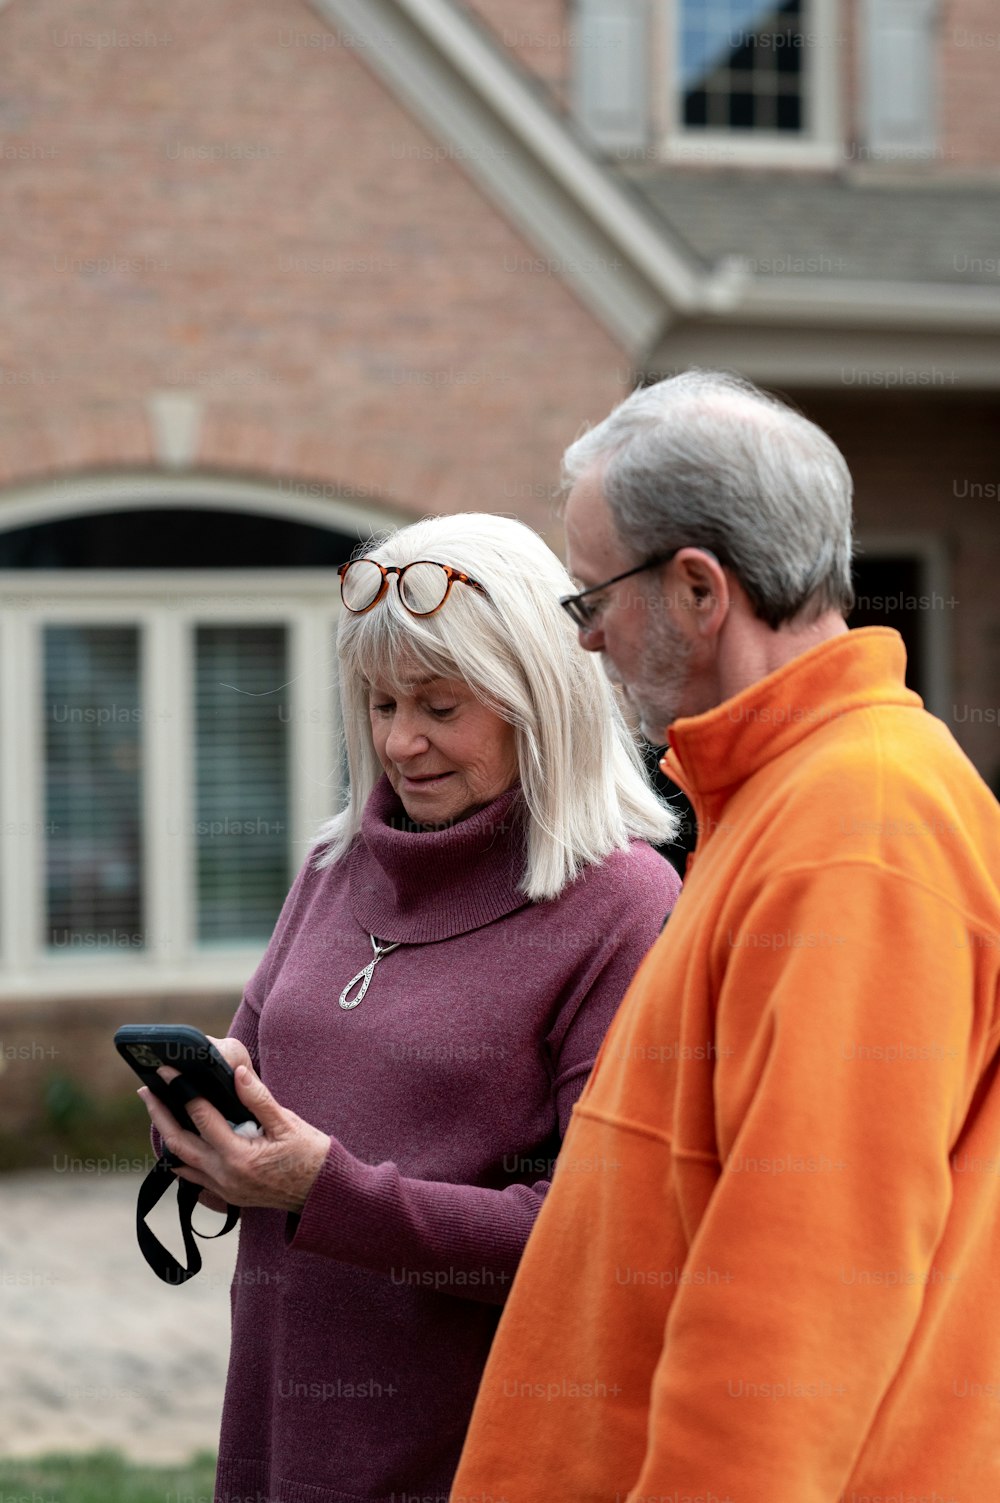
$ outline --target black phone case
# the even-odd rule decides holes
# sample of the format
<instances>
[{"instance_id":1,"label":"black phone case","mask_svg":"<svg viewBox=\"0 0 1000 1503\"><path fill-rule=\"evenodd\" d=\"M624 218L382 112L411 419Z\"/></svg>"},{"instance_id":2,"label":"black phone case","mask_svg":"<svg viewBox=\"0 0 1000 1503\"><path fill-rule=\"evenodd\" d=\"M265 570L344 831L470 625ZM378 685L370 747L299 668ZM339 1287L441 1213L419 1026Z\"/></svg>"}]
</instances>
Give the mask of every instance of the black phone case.
<instances>
[{"instance_id":1,"label":"black phone case","mask_svg":"<svg viewBox=\"0 0 1000 1503\"><path fill-rule=\"evenodd\" d=\"M258 1121L240 1100L236 1092L234 1072L226 1060L200 1030L186 1025L160 1024L122 1025L114 1035L115 1047L138 1076L168 1108L183 1128L197 1134L198 1130L184 1108L184 1101L203 1096L232 1124ZM179 1070L182 1079L166 1082L156 1073L161 1064ZM170 1163L172 1156L165 1152L164 1156Z\"/></svg>"}]
</instances>

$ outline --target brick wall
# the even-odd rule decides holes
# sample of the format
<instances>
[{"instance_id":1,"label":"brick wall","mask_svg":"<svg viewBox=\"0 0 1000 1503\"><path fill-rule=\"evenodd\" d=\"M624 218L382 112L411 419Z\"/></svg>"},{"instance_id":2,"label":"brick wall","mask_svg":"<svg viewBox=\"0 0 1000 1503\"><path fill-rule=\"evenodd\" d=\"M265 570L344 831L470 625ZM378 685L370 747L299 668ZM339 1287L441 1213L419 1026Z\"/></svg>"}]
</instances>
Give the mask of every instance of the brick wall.
<instances>
[{"instance_id":1,"label":"brick wall","mask_svg":"<svg viewBox=\"0 0 1000 1503\"><path fill-rule=\"evenodd\" d=\"M238 995L190 994L183 997L147 995L131 998L84 998L59 1002L43 999L19 1002L4 1001L0 1007L0 1154L4 1135L19 1133L41 1135L53 1118L50 1093L54 1083L72 1081L81 1094L82 1109L100 1109L110 1102L127 1104L140 1083L117 1053L112 1041L115 1030L123 1023L189 1023L216 1037L225 1035L239 1001ZM145 1109L136 1101L134 1114L126 1109L122 1118L141 1140L144 1133Z\"/></svg>"},{"instance_id":2,"label":"brick wall","mask_svg":"<svg viewBox=\"0 0 1000 1503\"><path fill-rule=\"evenodd\" d=\"M995 0L940 0L939 34L940 40L940 88L939 101L941 140L946 154L946 165L954 170L987 169L994 175L1000 173L1000 109L997 102L1000 85L1000 8Z\"/></svg>"},{"instance_id":3,"label":"brick wall","mask_svg":"<svg viewBox=\"0 0 1000 1503\"><path fill-rule=\"evenodd\" d=\"M465 0L465 8L483 22L495 39L532 73L552 89L560 100L565 99L572 65L571 38L571 0Z\"/></svg>"},{"instance_id":4,"label":"brick wall","mask_svg":"<svg viewBox=\"0 0 1000 1503\"><path fill-rule=\"evenodd\" d=\"M556 277L523 268L538 252L495 210L455 157L424 133L370 73L352 36L339 39L299 0L177 0L168 8L140 0L36 0L0 12L5 97L0 118L0 208L7 228L0 251L6 299L0 474L6 480L76 467L149 462L144 399L156 389L191 389L206 402L201 462L220 469L322 477L413 511L481 508L514 511L544 528L549 520L548 493L565 440L620 396L620 349Z\"/></svg>"}]
</instances>

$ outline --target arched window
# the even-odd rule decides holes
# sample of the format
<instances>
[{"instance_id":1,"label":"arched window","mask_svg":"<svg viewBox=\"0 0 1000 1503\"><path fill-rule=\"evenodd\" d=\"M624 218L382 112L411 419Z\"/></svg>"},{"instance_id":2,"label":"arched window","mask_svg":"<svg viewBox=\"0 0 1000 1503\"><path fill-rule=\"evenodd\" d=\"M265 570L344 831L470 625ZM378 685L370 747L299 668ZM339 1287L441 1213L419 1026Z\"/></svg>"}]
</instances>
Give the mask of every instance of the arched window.
<instances>
[{"instance_id":1,"label":"arched window","mask_svg":"<svg viewBox=\"0 0 1000 1503\"><path fill-rule=\"evenodd\" d=\"M118 476L0 497L0 879L0 995L57 994L240 985L267 941L287 889L319 822L336 809L341 781L334 634L339 601L335 568L364 537L396 520L305 486L302 494L184 476L173 483L153 476L131 487Z\"/></svg>"}]
</instances>

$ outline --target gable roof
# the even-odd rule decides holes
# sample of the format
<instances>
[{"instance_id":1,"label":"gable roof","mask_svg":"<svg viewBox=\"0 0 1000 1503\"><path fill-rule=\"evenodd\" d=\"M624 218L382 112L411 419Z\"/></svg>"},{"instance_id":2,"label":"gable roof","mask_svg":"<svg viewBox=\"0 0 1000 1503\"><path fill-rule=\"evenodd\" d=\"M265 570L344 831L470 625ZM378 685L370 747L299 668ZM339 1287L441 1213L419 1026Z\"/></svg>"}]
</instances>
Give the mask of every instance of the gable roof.
<instances>
[{"instance_id":1,"label":"gable roof","mask_svg":"<svg viewBox=\"0 0 1000 1503\"><path fill-rule=\"evenodd\" d=\"M1000 191L973 186L875 185L832 178L710 172L603 161L556 109L548 95L467 12L449 0L309 0L314 10L351 40L349 44L506 215L621 343L637 366L648 362L676 326L684 329L688 349L697 327L753 328L905 331L909 334L966 335L976 345L970 360L971 379L981 385L999 350L984 359L983 336L1000 330L1000 280L993 274L966 273L958 263L959 254L986 262Z\"/></svg>"}]
</instances>

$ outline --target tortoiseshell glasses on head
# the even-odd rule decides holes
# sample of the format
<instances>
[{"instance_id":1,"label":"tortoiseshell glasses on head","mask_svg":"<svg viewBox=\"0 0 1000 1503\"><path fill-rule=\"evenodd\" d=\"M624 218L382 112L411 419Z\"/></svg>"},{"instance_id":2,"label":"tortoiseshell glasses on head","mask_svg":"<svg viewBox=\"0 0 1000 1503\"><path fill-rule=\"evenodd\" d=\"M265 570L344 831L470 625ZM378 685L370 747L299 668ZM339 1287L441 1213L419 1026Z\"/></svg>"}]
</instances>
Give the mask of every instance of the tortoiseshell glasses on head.
<instances>
[{"instance_id":1,"label":"tortoiseshell glasses on head","mask_svg":"<svg viewBox=\"0 0 1000 1503\"><path fill-rule=\"evenodd\" d=\"M355 614L363 614L371 610L383 599L390 585L390 577L395 575L400 600L406 610L417 618L431 616L443 606L455 582L465 584L486 596L486 591L481 584L466 574L445 564L428 560L417 560L403 566L385 566L370 558L361 558L342 564L338 570L342 600L347 610Z\"/></svg>"}]
</instances>

